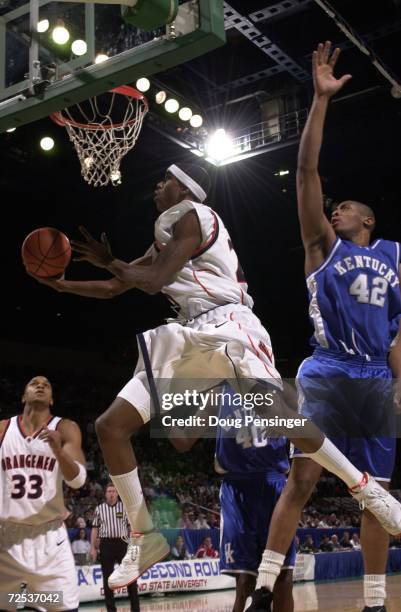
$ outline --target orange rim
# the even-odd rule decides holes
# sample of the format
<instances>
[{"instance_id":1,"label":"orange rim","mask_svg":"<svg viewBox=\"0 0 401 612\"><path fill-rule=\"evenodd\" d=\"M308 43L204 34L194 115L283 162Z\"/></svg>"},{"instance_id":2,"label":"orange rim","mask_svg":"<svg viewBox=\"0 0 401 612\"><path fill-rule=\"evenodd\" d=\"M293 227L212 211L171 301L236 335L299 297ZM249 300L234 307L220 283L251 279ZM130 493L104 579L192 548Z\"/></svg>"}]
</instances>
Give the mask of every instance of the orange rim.
<instances>
[{"instance_id":1,"label":"orange rim","mask_svg":"<svg viewBox=\"0 0 401 612\"><path fill-rule=\"evenodd\" d=\"M62 127L70 126L86 130L107 130L113 128L118 129L130 126L138 122L137 118L117 124L88 124L77 122L70 118L63 116L61 111L56 112L51 114L50 117L56 124ZM115 93L133 98L142 102L145 108L145 114L149 108L147 99L144 95L134 88L126 85L122 85L109 91L109 93Z\"/></svg>"}]
</instances>

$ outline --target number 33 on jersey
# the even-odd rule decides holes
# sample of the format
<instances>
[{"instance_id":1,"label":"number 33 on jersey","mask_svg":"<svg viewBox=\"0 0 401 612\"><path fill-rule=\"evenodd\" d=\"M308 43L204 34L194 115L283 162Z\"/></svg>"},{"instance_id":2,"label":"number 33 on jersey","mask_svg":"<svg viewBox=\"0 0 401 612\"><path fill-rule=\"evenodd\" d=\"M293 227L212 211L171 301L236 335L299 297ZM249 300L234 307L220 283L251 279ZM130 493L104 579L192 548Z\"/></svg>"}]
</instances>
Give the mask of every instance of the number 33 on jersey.
<instances>
[{"instance_id":1,"label":"number 33 on jersey","mask_svg":"<svg viewBox=\"0 0 401 612\"><path fill-rule=\"evenodd\" d=\"M58 463L48 443L38 438L42 429L30 436L25 433L20 416L14 416L8 422L1 441L0 452L0 494L1 520L32 525L36 525L57 519L64 519L67 514L64 504L62 484L62 474ZM62 418L53 416L45 427L54 431Z\"/></svg>"}]
</instances>

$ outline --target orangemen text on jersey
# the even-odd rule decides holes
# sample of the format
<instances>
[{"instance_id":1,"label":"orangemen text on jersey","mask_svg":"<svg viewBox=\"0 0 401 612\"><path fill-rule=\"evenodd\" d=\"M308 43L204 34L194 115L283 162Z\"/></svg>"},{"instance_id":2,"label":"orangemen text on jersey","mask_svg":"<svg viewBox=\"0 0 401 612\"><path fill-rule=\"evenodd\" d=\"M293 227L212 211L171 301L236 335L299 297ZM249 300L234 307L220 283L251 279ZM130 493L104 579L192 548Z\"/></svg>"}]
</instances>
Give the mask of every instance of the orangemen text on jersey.
<instances>
[{"instance_id":1,"label":"orangemen text on jersey","mask_svg":"<svg viewBox=\"0 0 401 612\"><path fill-rule=\"evenodd\" d=\"M62 482L62 474L58 463L48 443L38 438L40 431L31 436L24 431L21 416L14 416L9 421L2 439L0 449L0 520L33 525L37 525L58 519L63 520L68 513L64 504ZM52 417L47 424L48 429L56 429L61 417Z\"/></svg>"}]
</instances>

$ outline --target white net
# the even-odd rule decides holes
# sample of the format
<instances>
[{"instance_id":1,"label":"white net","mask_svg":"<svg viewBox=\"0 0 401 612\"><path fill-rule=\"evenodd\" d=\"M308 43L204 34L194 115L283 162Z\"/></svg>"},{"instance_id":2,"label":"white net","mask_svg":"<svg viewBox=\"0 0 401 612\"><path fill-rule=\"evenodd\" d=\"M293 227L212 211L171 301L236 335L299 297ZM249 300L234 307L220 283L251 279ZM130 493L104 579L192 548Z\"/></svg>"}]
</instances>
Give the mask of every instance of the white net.
<instances>
[{"instance_id":1,"label":"white net","mask_svg":"<svg viewBox=\"0 0 401 612\"><path fill-rule=\"evenodd\" d=\"M51 115L52 120L66 128L70 139L76 149L81 166L81 174L87 183L94 186L105 186L109 184L116 186L121 184L122 177L120 168L121 160L135 145L142 127L143 121L148 109L146 98L130 87L121 87L116 89Z\"/></svg>"}]
</instances>

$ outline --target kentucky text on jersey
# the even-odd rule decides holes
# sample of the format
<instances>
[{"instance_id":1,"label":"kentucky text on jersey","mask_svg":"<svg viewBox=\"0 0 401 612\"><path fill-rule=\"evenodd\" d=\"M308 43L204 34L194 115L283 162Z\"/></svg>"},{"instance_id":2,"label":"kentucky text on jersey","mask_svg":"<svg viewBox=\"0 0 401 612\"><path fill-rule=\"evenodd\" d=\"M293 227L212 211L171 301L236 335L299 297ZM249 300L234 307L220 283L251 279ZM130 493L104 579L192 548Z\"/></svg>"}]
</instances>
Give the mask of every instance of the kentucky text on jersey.
<instances>
[{"instance_id":1,"label":"kentucky text on jersey","mask_svg":"<svg viewBox=\"0 0 401 612\"><path fill-rule=\"evenodd\" d=\"M353 255L345 258L335 263L334 267L341 276L352 270L359 268L369 268L376 272L386 280L391 286L393 288L400 284L398 274L393 270L384 262L372 257L363 255Z\"/></svg>"},{"instance_id":2,"label":"kentucky text on jersey","mask_svg":"<svg viewBox=\"0 0 401 612\"><path fill-rule=\"evenodd\" d=\"M9 470L17 468L32 468L41 469L49 471L53 471L56 463L56 459L48 456L40 455L30 455L32 454L25 455L15 455L11 457L8 456L1 459L1 464L3 471Z\"/></svg>"},{"instance_id":3,"label":"kentucky text on jersey","mask_svg":"<svg viewBox=\"0 0 401 612\"><path fill-rule=\"evenodd\" d=\"M372 357L386 359L387 355L397 338L401 316L401 298L399 274L400 258L400 243L378 239L370 246L360 246L350 241L337 238L329 255L321 266L306 278L310 299L309 314L315 329L312 344L328 349L353 355L361 355L368 359Z\"/></svg>"}]
</instances>

